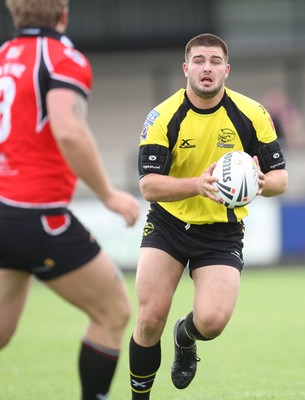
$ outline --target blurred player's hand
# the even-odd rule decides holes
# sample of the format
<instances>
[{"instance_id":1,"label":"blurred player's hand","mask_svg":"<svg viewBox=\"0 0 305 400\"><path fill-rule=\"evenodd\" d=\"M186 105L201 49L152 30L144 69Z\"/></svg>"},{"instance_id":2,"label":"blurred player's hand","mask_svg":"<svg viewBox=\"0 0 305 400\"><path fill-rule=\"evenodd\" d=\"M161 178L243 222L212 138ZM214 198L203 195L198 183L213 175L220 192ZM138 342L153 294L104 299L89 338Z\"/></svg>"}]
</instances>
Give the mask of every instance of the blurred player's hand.
<instances>
[{"instance_id":1,"label":"blurred player's hand","mask_svg":"<svg viewBox=\"0 0 305 400\"><path fill-rule=\"evenodd\" d=\"M138 200L134 196L127 192L121 190L113 189L103 201L104 205L109 209L123 216L128 226L133 226L136 222L140 214L140 204Z\"/></svg>"}]
</instances>

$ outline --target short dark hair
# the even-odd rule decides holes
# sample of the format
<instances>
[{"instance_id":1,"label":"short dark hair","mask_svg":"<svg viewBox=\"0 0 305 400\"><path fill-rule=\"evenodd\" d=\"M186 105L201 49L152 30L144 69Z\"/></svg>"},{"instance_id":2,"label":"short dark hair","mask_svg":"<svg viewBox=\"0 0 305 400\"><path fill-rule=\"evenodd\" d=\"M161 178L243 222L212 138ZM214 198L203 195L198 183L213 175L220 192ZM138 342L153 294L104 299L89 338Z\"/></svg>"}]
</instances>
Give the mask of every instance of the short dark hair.
<instances>
[{"instance_id":1,"label":"short dark hair","mask_svg":"<svg viewBox=\"0 0 305 400\"><path fill-rule=\"evenodd\" d=\"M205 34L201 34L190 39L185 48L185 60L187 63L190 52L192 48L195 47L199 46L212 47L219 47L222 49L225 56L226 62L228 61L229 52L228 51L228 47L226 43L220 38L214 34L206 33Z\"/></svg>"}]
</instances>

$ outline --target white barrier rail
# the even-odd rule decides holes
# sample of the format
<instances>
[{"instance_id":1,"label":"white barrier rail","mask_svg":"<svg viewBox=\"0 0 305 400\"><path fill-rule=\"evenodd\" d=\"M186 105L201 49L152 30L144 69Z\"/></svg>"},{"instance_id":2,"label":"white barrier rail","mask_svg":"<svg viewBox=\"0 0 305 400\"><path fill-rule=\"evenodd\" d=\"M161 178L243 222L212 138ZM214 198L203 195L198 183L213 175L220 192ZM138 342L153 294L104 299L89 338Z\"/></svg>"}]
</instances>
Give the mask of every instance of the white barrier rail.
<instances>
[{"instance_id":1,"label":"white barrier rail","mask_svg":"<svg viewBox=\"0 0 305 400\"><path fill-rule=\"evenodd\" d=\"M107 252L121 269L135 269L142 235L142 231L145 223L148 204L141 200L142 206L142 210L141 215L136 225L131 228L127 228L122 218L106 209L100 202L95 199L75 199L71 204L71 209L80 220L92 233ZM246 266L274 264L278 262L281 256L281 231L280 204L277 199L271 198L256 198L249 206L250 213L248 217L244 220L246 228L244 244L244 257Z\"/></svg>"}]
</instances>

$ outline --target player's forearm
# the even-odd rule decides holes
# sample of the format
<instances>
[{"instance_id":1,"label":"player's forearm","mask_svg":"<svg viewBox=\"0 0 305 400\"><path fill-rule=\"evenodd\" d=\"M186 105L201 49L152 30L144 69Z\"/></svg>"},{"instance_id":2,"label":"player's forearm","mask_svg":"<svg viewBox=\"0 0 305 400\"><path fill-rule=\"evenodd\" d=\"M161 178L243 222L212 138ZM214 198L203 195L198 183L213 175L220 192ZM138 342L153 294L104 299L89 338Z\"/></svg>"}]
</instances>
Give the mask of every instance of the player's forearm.
<instances>
[{"instance_id":1,"label":"player's forearm","mask_svg":"<svg viewBox=\"0 0 305 400\"><path fill-rule=\"evenodd\" d=\"M267 197L271 197L283 194L286 191L288 183L288 172L285 170L276 170L268 172L265 176L265 184L262 191L262 196Z\"/></svg>"},{"instance_id":2,"label":"player's forearm","mask_svg":"<svg viewBox=\"0 0 305 400\"><path fill-rule=\"evenodd\" d=\"M68 136L63 140L59 141L59 145L62 153L66 161L77 176L104 202L107 197L113 189L94 140L88 133L83 132L82 134L78 135L78 139L75 139L75 136Z\"/></svg>"},{"instance_id":3,"label":"player's forearm","mask_svg":"<svg viewBox=\"0 0 305 400\"><path fill-rule=\"evenodd\" d=\"M162 201L166 202L169 201L177 201L181 200L198 195L198 192L196 186L198 178L178 178L167 176L155 174L149 174L140 179L140 188L143 196L146 200L151 202Z\"/></svg>"},{"instance_id":4,"label":"player's forearm","mask_svg":"<svg viewBox=\"0 0 305 400\"><path fill-rule=\"evenodd\" d=\"M84 98L72 90L64 89L56 89L48 92L47 101L49 118L53 134L63 156L68 164L74 172L91 190L95 192L100 199L104 201L113 189L107 175L98 151L97 145L90 129L87 123L87 104Z\"/></svg>"}]
</instances>

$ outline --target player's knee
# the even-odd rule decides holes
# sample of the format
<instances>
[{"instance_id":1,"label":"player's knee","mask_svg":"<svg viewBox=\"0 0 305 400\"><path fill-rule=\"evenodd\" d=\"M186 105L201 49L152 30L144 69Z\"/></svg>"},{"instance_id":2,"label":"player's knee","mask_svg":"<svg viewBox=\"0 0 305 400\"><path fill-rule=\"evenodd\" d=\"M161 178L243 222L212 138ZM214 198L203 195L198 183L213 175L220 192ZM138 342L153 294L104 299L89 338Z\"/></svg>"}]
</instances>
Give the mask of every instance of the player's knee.
<instances>
[{"instance_id":1,"label":"player's knee","mask_svg":"<svg viewBox=\"0 0 305 400\"><path fill-rule=\"evenodd\" d=\"M146 315L145 317L139 318L139 322L138 324L141 332L141 336L145 342L147 341L154 340L159 337L162 331L166 321L166 320L167 319L160 315L155 315L149 314L151 315Z\"/></svg>"},{"instance_id":2,"label":"player's knee","mask_svg":"<svg viewBox=\"0 0 305 400\"><path fill-rule=\"evenodd\" d=\"M109 310L108 319L109 317L110 323L114 329L121 330L123 330L126 326L130 318L131 314L131 306L129 301L126 297L125 300L118 303L116 306ZM100 317L103 318L103 315Z\"/></svg>"},{"instance_id":3,"label":"player's knee","mask_svg":"<svg viewBox=\"0 0 305 400\"><path fill-rule=\"evenodd\" d=\"M220 313L213 313L215 314L210 313L202 316L196 322L196 326L198 330L202 335L208 339L213 339L220 335L223 331L228 321L227 317L224 314Z\"/></svg>"},{"instance_id":4,"label":"player's knee","mask_svg":"<svg viewBox=\"0 0 305 400\"><path fill-rule=\"evenodd\" d=\"M120 310L120 314L121 324L122 328L125 328L131 316L131 307L130 303L128 299L126 299L126 301L121 305Z\"/></svg>"},{"instance_id":5,"label":"player's knee","mask_svg":"<svg viewBox=\"0 0 305 400\"><path fill-rule=\"evenodd\" d=\"M157 317L157 316L150 316L141 320L141 327L144 332L153 332L157 330L162 322L162 319Z\"/></svg>"},{"instance_id":6,"label":"player's knee","mask_svg":"<svg viewBox=\"0 0 305 400\"><path fill-rule=\"evenodd\" d=\"M127 295L121 294L112 299L105 304L102 298L97 299L96 302L92 302L89 309L88 308L87 313L90 318L92 324L96 329L101 330L107 329L107 331L113 332L114 335L120 335L126 326L130 318L131 314L131 307L129 299Z\"/></svg>"}]
</instances>

